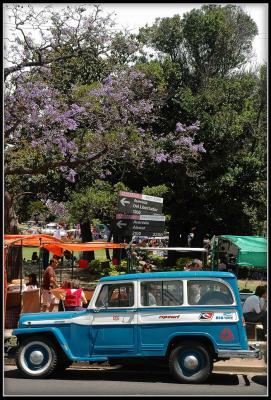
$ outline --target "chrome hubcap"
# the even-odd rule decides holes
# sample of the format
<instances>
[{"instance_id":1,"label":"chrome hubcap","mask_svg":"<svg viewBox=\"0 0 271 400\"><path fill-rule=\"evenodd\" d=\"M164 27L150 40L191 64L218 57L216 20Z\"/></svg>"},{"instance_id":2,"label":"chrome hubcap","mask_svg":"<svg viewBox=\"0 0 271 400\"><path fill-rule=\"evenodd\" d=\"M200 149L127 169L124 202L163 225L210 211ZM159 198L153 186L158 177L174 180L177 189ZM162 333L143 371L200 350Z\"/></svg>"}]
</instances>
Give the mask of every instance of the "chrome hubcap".
<instances>
[{"instance_id":1,"label":"chrome hubcap","mask_svg":"<svg viewBox=\"0 0 271 400\"><path fill-rule=\"evenodd\" d=\"M30 357L29 357L32 364L37 365L41 364L44 359L44 356L42 352L38 350L33 351L30 355Z\"/></svg>"},{"instance_id":2,"label":"chrome hubcap","mask_svg":"<svg viewBox=\"0 0 271 400\"><path fill-rule=\"evenodd\" d=\"M185 357L183 363L185 368L188 369L193 370L197 368L199 364L198 360L194 355L190 355Z\"/></svg>"}]
</instances>

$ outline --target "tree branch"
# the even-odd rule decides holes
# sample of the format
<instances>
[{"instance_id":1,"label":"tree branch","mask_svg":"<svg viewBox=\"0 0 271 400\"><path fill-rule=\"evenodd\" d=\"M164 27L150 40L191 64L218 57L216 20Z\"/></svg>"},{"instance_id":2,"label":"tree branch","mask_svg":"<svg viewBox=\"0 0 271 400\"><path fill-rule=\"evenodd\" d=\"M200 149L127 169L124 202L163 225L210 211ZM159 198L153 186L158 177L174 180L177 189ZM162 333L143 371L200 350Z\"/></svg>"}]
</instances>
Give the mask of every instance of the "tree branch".
<instances>
[{"instance_id":1,"label":"tree branch","mask_svg":"<svg viewBox=\"0 0 271 400\"><path fill-rule=\"evenodd\" d=\"M36 167L30 168L25 167L21 166L17 166L15 167L9 166L5 168L5 175L33 175L46 174L49 170L53 170L62 166L66 166L70 168L73 168L87 163L92 162L97 159L98 159L107 152L107 146L105 146L102 150L94 155L90 158L86 160L86 159L75 160L73 161L69 160L65 161L57 161L53 163L49 161L39 168Z\"/></svg>"}]
</instances>

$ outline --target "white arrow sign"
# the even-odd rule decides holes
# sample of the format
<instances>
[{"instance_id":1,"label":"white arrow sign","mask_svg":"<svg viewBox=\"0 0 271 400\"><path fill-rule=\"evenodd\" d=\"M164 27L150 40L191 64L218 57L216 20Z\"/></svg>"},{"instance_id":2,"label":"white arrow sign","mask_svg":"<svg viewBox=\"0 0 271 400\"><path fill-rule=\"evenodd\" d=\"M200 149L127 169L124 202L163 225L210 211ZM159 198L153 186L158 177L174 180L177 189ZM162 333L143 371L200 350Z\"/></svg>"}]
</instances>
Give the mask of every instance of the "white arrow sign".
<instances>
[{"instance_id":1,"label":"white arrow sign","mask_svg":"<svg viewBox=\"0 0 271 400\"><path fill-rule=\"evenodd\" d=\"M119 229L120 229L125 226L127 226L127 223L123 223L121 220L116 223L118 224L116 224Z\"/></svg>"},{"instance_id":2,"label":"white arrow sign","mask_svg":"<svg viewBox=\"0 0 271 400\"><path fill-rule=\"evenodd\" d=\"M120 202L124 207L126 204L130 204L130 201L126 200L126 198L122 198L120 201Z\"/></svg>"}]
</instances>

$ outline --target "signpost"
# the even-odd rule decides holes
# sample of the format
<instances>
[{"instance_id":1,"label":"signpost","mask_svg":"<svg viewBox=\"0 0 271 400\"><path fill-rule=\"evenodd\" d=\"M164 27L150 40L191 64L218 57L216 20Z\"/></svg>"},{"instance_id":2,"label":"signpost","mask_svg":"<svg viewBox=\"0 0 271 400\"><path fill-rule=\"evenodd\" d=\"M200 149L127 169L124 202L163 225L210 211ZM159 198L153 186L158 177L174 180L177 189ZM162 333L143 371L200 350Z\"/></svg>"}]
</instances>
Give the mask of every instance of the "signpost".
<instances>
[{"instance_id":1,"label":"signpost","mask_svg":"<svg viewBox=\"0 0 271 400\"><path fill-rule=\"evenodd\" d=\"M146 215L161 215L162 213L163 202L163 198L141 194L134 193L121 191L119 194L119 198L118 211L125 214Z\"/></svg>"},{"instance_id":2,"label":"signpost","mask_svg":"<svg viewBox=\"0 0 271 400\"><path fill-rule=\"evenodd\" d=\"M121 214L117 214L116 219L117 219L116 226L117 231L123 235L142 236L163 236L164 232L165 222L165 216L161 215L137 215L133 214L129 215Z\"/></svg>"},{"instance_id":3,"label":"signpost","mask_svg":"<svg viewBox=\"0 0 271 400\"><path fill-rule=\"evenodd\" d=\"M143 236L150 237L155 236L157 237L164 236L165 222L165 217L162 213L163 199L164 198L129 192L121 191L119 192L118 211L119 212L116 216L116 220L115 231L118 236ZM132 258L131 251L127 250L127 264L128 272L129 274L132 263Z\"/></svg>"}]
</instances>

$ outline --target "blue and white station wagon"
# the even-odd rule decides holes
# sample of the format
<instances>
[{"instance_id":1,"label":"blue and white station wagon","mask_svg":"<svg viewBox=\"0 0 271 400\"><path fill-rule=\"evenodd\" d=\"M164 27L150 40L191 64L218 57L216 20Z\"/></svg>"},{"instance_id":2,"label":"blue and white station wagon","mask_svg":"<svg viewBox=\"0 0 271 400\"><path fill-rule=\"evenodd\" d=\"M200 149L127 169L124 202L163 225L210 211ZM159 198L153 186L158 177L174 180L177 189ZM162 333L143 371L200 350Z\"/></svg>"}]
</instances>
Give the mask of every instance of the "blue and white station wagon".
<instances>
[{"instance_id":1,"label":"blue and white station wagon","mask_svg":"<svg viewBox=\"0 0 271 400\"><path fill-rule=\"evenodd\" d=\"M25 377L37 378L48 377L54 373L69 367L72 362L86 361L95 362L116 362L151 358L165 361L177 381L197 383L205 381L212 372L213 362L233 357L242 358L256 358L260 355L257 349L249 347L245 330L241 304L235 275L225 272L153 272L121 275L101 278L87 309L79 312L71 311L52 313L23 314L20 318L17 329L13 331L19 342L16 358L17 367Z\"/></svg>"}]
</instances>

